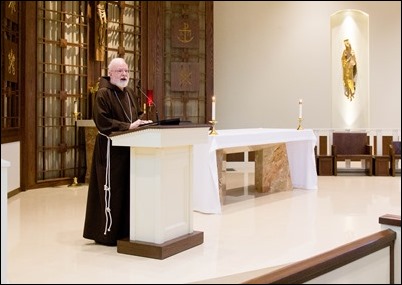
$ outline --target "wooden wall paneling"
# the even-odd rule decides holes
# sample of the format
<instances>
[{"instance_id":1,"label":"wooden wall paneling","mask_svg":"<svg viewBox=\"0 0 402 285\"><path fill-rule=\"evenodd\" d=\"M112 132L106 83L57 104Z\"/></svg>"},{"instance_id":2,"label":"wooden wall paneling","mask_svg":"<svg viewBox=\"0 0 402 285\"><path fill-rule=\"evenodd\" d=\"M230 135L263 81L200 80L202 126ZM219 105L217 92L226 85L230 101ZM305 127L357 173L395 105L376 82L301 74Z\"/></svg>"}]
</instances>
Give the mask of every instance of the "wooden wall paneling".
<instances>
[{"instance_id":1,"label":"wooden wall paneling","mask_svg":"<svg viewBox=\"0 0 402 285\"><path fill-rule=\"evenodd\" d=\"M27 1L22 4L22 15L21 60L21 72L22 70L21 78L24 78L22 84L22 114L36 114L36 53L37 55L36 22L37 7L36 1ZM22 122L21 157L21 190L27 190L35 187L36 181L37 166L36 151L36 128L37 121L32 116L24 115Z\"/></svg>"},{"instance_id":2,"label":"wooden wall paneling","mask_svg":"<svg viewBox=\"0 0 402 285\"><path fill-rule=\"evenodd\" d=\"M147 82L141 82L144 90L153 90L155 104L158 111L159 117L161 119L165 118L163 100L165 92L164 87L164 35L164 20L163 9L164 1L148 1L148 35L147 42L148 46L147 51L147 66L146 77L142 78Z\"/></svg>"}]
</instances>

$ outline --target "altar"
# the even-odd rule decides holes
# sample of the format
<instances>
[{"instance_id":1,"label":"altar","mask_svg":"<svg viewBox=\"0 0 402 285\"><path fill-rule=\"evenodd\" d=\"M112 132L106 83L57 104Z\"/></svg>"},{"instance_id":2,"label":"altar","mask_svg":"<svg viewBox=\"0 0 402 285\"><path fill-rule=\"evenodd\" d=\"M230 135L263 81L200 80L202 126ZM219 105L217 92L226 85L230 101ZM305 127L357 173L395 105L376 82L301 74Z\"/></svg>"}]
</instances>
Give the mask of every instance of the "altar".
<instances>
[{"instance_id":1,"label":"altar","mask_svg":"<svg viewBox=\"0 0 402 285\"><path fill-rule=\"evenodd\" d=\"M260 177L268 174L259 168L264 166L264 161L271 151L266 151L273 147L281 154L281 147L284 151L283 155L287 158L287 164L284 166L289 168L291 188L306 189L312 190L317 189L317 176L314 149L316 145L316 137L314 133L311 129L302 130L290 129L279 129L253 128L251 129L236 129L218 130L218 135L210 135L208 138L208 143L194 145L193 151L194 161L194 177L193 210L205 213L217 214L221 213L222 197L223 188L222 181L222 157L227 153L246 151L261 151L264 157L256 166L256 182L264 183L266 177ZM285 182L283 187L287 187ZM264 186L258 185L263 188Z\"/></svg>"}]
</instances>

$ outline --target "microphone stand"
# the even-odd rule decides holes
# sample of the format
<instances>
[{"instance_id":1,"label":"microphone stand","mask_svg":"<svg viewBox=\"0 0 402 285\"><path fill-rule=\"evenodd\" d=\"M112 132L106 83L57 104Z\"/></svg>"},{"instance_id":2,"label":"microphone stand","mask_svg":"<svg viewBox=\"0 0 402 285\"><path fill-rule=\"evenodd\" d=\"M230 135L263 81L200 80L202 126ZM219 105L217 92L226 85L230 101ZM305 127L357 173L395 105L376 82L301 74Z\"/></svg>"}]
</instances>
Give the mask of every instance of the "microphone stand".
<instances>
[{"instance_id":1,"label":"microphone stand","mask_svg":"<svg viewBox=\"0 0 402 285\"><path fill-rule=\"evenodd\" d=\"M137 87L137 88L144 97L149 101L150 101L155 108L156 119L158 124L159 124L160 120L159 122L159 117L157 107L154 102L154 101L150 99L142 89L140 85L135 86Z\"/></svg>"}]
</instances>

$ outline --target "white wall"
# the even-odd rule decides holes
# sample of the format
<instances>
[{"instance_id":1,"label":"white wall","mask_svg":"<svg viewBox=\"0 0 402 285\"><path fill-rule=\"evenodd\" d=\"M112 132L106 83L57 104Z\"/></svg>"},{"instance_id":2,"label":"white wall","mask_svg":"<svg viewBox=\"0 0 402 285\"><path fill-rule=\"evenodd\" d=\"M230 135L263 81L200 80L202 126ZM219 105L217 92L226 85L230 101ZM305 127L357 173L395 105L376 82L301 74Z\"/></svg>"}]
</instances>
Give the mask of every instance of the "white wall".
<instances>
[{"instance_id":1,"label":"white wall","mask_svg":"<svg viewBox=\"0 0 402 285\"><path fill-rule=\"evenodd\" d=\"M281 1L254 1L248 2L214 1L214 94L216 98L216 111L217 129L252 127L297 128L298 99L303 98L303 128L333 128L331 120L331 70L330 15L343 9L354 9L361 10L369 15L369 52L370 124L367 128L401 128L401 3L394 1L381 2L377 1L303 2Z\"/></svg>"},{"instance_id":2,"label":"white wall","mask_svg":"<svg viewBox=\"0 0 402 285\"><path fill-rule=\"evenodd\" d=\"M12 142L14 143L9 143L1 144L1 158L9 162L11 164L10 165L7 172L8 179L7 188L7 192L20 188L20 142Z\"/></svg>"},{"instance_id":3,"label":"white wall","mask_svg":"<svg viewBox=\"0 0 402 285\"><path fill-rule=\"evenodd\" d=\"M7 246L8 224L8 203L7 199L8 181L8 171L10 164L8 161L1 159L1 284L7 284Z\"/></svg>"}]
</instances>

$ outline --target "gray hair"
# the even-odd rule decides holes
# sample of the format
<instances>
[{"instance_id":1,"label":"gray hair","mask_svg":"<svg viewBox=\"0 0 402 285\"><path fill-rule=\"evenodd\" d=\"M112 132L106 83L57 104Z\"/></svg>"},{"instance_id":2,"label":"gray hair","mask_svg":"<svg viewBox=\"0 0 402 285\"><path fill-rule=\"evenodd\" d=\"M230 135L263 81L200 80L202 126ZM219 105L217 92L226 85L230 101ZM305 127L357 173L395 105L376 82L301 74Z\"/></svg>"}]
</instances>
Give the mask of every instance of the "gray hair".
<instances>
[{"instance_id":1,"label":"gray hair","mask_svg":"<svg viewBox=\"0 0 402 285\"><path fill-rule=\"evenodd\" d=\"M116 65L125 64L127 65L126 61L122 58L118 57L114 58L110 61L110 62L108 66L108 69L109 71L113 69Z\"/></svg>"}]
</instances>

